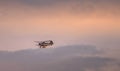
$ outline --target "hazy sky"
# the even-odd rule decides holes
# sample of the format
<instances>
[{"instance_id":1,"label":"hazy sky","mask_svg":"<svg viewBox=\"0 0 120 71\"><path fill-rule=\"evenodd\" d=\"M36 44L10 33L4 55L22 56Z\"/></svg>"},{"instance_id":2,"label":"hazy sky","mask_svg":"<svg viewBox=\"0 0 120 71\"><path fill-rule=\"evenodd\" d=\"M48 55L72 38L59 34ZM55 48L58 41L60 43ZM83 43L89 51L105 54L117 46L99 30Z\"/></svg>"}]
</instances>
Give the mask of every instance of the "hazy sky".
<instances>
[{"instance_id":1,"label":"hazy sky","mask_svg":"<svg viewBox=\"0 0 120 71\"><path fill-rule=\"evenodd\" d=\"M120 0L0 0L0 70L5 71L41 71L39 70L46 71L119 71L120 69L120 56L119 58L120 52ZM54 42L54 47L56 48L43 49L39 49L34 41L41 41L44 40L53 40ZM15 52L10 52L13 51Z\"/></svg>"},{"instance_id":2,"label":"hazy sky","mask_svg":"<svg viewBox=\"0 0 120 71\"><path fill-rule=\"evenodd\" d=\"M45 40L49 39L54 40L55 44L55 46L59 46L77 44L89 44L94 45L98 47L110 47L114 48L116 47L120 47L120 0L0 0L0 50L16 50L32 48L36 48L34 41L37 40Z\"/></svg>"}]
</instances>

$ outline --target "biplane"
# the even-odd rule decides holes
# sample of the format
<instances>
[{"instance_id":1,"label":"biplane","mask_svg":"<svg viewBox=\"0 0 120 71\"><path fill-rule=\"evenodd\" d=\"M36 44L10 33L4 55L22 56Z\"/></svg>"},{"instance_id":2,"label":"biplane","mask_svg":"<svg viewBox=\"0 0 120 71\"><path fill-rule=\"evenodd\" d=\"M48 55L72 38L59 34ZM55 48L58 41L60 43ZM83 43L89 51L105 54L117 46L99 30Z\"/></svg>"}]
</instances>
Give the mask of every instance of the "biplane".
<instances>
[{"instance_id":1,"label":"biplane","mask_svg":"<svg viewBox=\"0 0 120 71\"><path fill-rule=\"evenodd\" d=\"M41 48L46 48L48 46L52 46L54 44L52 40L48 40L44 41L34 41L39 44L36 45L39 46Z\"/></svg>"}]
</instances>

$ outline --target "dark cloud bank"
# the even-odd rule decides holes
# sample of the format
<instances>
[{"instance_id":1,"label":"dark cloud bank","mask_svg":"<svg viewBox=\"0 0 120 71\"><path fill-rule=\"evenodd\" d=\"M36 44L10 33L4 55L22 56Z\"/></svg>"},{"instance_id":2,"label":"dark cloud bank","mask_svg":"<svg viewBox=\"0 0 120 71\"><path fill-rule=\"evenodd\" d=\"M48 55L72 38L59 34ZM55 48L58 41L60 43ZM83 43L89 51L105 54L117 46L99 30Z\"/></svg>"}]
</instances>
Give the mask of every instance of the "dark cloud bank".
<instances>
[{"instance_id":1,"label":"dark cloud bank","mask_svg":"<svg viewBox=\"0 0 120 71\"><path fill-rule=\"evenodd\" d=\"M102 3L109 4L109 3L115 5L117 4L118 6L120 2L120 0L0 0L0 2L14 3L16 2L29 5L33 5L46 6L50 6L54 4L63 3L67 3L71 2L71 3L75 2L83 4L81 3L86 3L90 2L88 3L99 4L104 4Z\"/></svg>"},{"instance_id":2,"label":"dark cloud bank","mask_svg":"<svg viewBox=\"0 0 120 71\"><path fill-rule=\"evenodd\" d=\"M120 62L114 59L102 57L99 56L99 54L103 54L105 53L101 50L96 49L96 47L88 45L76 45L72 46L67 46L56 48L40 49L32 49L17 51L14 52L0 51L0 71L105 71L101 69L104 67L112 66L116 66L118 67L120 66ZM118 69L115 70L118 71Z\"/></svg>"}]
</instances>

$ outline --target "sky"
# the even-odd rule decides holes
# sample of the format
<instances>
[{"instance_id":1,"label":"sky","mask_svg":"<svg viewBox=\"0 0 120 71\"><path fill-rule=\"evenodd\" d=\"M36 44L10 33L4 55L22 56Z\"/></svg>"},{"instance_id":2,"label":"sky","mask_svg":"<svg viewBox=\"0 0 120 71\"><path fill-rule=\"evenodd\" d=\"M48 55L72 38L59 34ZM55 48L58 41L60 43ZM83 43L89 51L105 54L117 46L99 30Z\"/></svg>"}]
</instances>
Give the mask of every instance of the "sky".
<instances>
[{"instance_id":1,"label":"sky","mask_svg":"<svg viewBox=\"0 0 120 71\"><path fill-rule=\"evenodd\" d=\"M38 48L34 45L36 45L34 41L51 40L53 40L55 44L54 47L69 45L86 44L90 45L94 45L99 48L103 48L108 49L106 48L115 49L119 49L120 45L120 19L120 1L118 0L0 0L0 50L14 51L19 50L25 49Z\"/></svg>"},{"instance_id":2,"label":"sky","mask_svg":"<svg viewBox=\"0 0 120 71\"><path fill-rule=\"evenodd\" d=\"M119 71L120 69L120 59L119 54L120 56L120 0L0 0L0 70L3 71ZM44 49L37 47L35 42L33 41L43 41L45 40L53 40L54 44L54 45L49 48Z\"/></svg>"}]
</instances>

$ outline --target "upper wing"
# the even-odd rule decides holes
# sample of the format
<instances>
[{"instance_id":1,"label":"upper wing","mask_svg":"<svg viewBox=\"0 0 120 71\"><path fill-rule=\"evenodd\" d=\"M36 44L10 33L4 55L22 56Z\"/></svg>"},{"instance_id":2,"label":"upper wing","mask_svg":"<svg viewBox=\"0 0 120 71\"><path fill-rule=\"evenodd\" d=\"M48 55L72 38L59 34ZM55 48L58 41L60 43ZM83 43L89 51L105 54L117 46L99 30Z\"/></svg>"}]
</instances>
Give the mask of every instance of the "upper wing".
<instances>
[{"instance_id":1,"label":"upper wing","mask_svg":"<svg viewBox=\"0 0 120 71\"><path fill-rule=\"evenodd\" d=\"M37 43L42 43L44 41L33 41Z\"/></svg>"}]
</instances>

